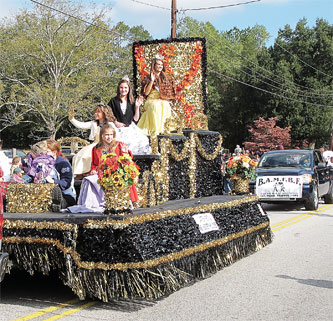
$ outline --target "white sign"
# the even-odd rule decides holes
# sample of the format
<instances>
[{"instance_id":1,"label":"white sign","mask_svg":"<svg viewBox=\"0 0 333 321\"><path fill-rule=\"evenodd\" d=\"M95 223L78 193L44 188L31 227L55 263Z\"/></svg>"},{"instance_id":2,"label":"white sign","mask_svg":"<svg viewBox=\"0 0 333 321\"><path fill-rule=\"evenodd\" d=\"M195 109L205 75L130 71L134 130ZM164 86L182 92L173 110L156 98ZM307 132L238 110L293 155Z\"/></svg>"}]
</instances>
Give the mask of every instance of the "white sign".
<instances>
[{"instance_id":1,"label":"white sign","mask_svg":"<svg viewBox=\"0 0 333 321\"><path fill-rule=\"evenodd\" d=\"M204 213L200 214L193 215L195 222L199 225L199 229L202 234L212 231L217 230L219 230L219 228L212 214L210 213Z\"/></svg>"},{"instance_id":2,"label":"white sign","mask_svg":"<svg viewBox=\"0 0 333 321\"><path fill-rule=\"evenodd\" d=\"M302 188L303 182L301 176L258 176L256 182L256 194L262 199L279 199L298 198L302 198Z\"/></svg>"}]
</instances>

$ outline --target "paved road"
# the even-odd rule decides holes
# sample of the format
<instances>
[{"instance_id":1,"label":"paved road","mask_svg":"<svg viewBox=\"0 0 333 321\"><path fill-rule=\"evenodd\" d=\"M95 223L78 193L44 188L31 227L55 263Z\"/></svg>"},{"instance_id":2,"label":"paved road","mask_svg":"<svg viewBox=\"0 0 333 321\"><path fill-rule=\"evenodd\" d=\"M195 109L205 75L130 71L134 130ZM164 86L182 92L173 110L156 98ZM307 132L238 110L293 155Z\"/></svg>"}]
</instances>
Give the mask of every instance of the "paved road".
<instances>
[{"instance_id":1,"label":"paved road","mask_svg":"<svg viewBox=\"0 0 333 321\"><path fill-rule=\"evenodd\" d=\"M309 212L293 204L287 205L264 205L271 221L271 226L275 236L273 243L256 253L235 263L207 279L182 289L166 298L155 302L148 302L143 300L131 301L115 301L107 304L96 301L78 301L73 294L54 277L30 277L23 273L14 273L5 279L1 287L0 320L55 320L78 321L84 320L151 321L236 320L333 320L333 205L320 204L320 209L316 212ZM59 307L58 304L64 302L70 303L65 307Z\"/></svg>"}]
</instances>

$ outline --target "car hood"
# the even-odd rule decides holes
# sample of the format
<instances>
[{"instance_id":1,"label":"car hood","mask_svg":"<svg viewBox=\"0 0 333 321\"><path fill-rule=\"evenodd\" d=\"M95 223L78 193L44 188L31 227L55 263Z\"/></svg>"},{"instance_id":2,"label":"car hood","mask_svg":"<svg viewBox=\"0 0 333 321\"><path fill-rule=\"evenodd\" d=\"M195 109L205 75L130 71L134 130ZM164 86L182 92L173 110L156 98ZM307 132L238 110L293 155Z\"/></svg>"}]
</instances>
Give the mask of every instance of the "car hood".
<instances>
[{"instance_id":1,"label":"car hood","mask_svg":"<svg viewBox=\"0 0 333 321\"><path fill-rule=\"evenodd\" d=\"M257 167L256 172L258 176L296 176L306 174L312 174L313 172L309 169L302 168L288 167L284 167L282 168L258 168Z\"/></svg>"}]
</instances>

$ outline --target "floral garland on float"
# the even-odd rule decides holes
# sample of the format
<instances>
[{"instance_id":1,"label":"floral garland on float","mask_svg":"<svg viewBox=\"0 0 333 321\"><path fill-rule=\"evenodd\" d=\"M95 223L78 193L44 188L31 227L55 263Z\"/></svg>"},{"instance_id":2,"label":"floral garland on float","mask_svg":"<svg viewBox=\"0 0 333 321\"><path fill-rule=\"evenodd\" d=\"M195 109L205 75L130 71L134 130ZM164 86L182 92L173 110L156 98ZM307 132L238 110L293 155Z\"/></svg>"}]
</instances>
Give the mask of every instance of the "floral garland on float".
<instances>
[{"instance_id":1,"label":"floral garland on float","mask_svg":"<svg viewBox=\"0 0 333 321\"><path fill-rule=\"evenodd\" d=\"M227 163L226 170L226 178L233 180L233 192L236 194L243 194L249 192L249 180L255 180L256 176L255 168L257 167L258 163L246 155L241 154L241 155L234 156L230 157Z\"/></svg>"},{"instance_id":2,"label":"floral garland on float","mask_svg":"<svg viewBox=\"0 0 333 321\"><path fill-rule=\"evenodd\" d=\"M206 79L206 51L204 38L187 38L185 39L157 40L151 41L141 41L133 44L134 83L138 95L141 91L141 85L142 81L150 71L150 64L153 58L157 55L163 56L163 61L165 66L166 74L172 75L176 83L176 100L173 108L179 118L174 121L178 127L185 127L193 129L208 129L207 116L206 84L204 80Z\"/></svg>"},{"instance_id":3,"label":"floral garland on float","mask_svg":"<svg viewBox=\"0 0 333 321\"><path fill-rule=\"evenodd\" d=\"M108 153L101 156L101 161L98 167L98 182L105 193L105 207L104 214L125 214L130 212L130 188L134 183L140 173L139 168L128 153L123 154L122 156L118 156L114 153Z\"/></svg>"}]
</instances>

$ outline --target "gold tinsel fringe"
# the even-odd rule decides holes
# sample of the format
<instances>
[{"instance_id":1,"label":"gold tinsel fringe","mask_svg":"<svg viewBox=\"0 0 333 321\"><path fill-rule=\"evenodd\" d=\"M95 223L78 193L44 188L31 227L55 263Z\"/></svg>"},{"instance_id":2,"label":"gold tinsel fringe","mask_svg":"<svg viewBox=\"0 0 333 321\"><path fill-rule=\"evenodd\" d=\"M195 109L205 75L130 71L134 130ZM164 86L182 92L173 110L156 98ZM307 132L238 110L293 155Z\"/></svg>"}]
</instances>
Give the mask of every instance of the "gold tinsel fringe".
<instances>
[{"instance_id":1,"label":"gold tinsel fringe","mask_svg":"<svg viewBox=\"0 0 333 321\"><path fill-rule=\"evenodd\" d=\"M115 298L129 298L140 297L148 299L156 299L169 294L199 279L205 278L245 256L257 251L272 241L271 229L267 226L249 233L248 233L212 248L205 249L201 252L194 253L160 265L143 268L133 268L126 270L109 270L80 268L77 263L69 253L64 254L53 246L35 247L28 244L17 243L5 245L5 250L15 257L19 265L32 274L37 271L47 274L53 269L58 269L61 278L65 284L72 288L73 292L77 294L80 299L84 299L86 296L95 297L107 302Z\"/></svg>"}]
</instances>

